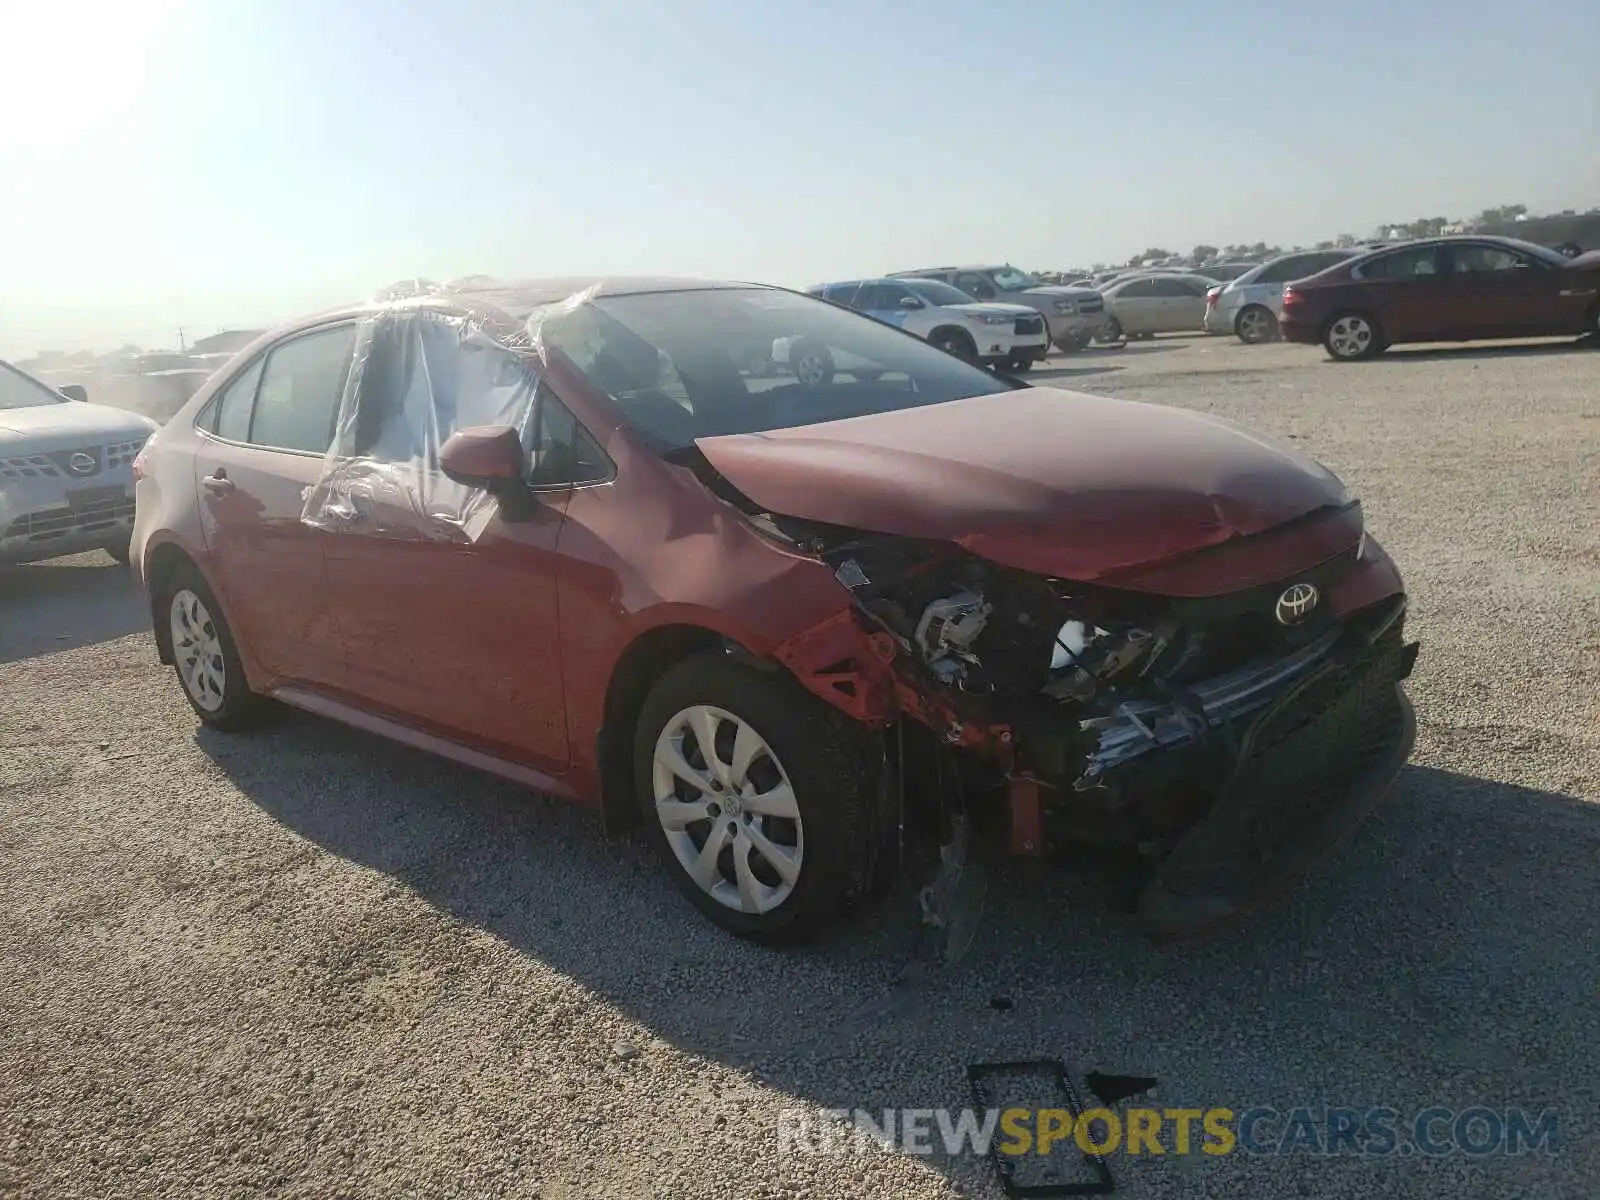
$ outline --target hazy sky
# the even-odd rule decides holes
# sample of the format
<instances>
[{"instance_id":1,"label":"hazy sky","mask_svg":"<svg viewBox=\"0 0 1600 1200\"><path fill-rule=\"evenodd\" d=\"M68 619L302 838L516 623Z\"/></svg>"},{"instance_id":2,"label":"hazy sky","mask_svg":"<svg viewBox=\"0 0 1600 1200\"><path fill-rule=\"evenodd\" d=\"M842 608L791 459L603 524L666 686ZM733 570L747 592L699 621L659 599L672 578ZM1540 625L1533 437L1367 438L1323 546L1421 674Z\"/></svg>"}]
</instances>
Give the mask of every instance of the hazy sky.
<instances>
[{"instance_id":1,"label":"hazy sky","mask_svg":"<svg viewBox=\"0 0 1600 1200\"><path fill-rule=\"evenodd\" d=\"M951 260L1002 259L1041 270L1124 258L1155 243L1181 251L1200 241L1306 242L1423 215L1461 216L1508 201L1551 210L1600 204L1600 3L1595 0L1346 0L1324 5L1285 0L1044 0L664 0L656 5L608 0L0 0L0 354L23 356L43 346L174 343L180 322L203 334L222 324L265 323L368 294L396 278L642 272L722 276L798 284Z\"/></svg>"}]
</instances>

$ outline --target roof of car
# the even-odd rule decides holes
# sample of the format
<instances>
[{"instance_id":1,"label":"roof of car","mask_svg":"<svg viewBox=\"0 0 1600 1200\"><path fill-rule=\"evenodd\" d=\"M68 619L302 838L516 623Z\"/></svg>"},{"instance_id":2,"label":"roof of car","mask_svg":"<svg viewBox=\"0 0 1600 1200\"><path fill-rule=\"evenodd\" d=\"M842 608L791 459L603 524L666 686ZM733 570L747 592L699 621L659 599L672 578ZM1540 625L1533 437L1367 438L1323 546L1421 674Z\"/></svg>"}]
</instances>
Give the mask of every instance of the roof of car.
<instances>
[{"instance_id":1,"label":"roof of car","mask_svg":"<svg viewBox=\"0 0 1600 1200\"><path fill-rule=\"evenodd\" d=\"M894 278L959 271L973 271L984 272L1008 269L1018 270L1007 263L991 263L989 264L973 264L950 266L938 266L891 272L885 277Z\"/></svg>"}]
</instances>

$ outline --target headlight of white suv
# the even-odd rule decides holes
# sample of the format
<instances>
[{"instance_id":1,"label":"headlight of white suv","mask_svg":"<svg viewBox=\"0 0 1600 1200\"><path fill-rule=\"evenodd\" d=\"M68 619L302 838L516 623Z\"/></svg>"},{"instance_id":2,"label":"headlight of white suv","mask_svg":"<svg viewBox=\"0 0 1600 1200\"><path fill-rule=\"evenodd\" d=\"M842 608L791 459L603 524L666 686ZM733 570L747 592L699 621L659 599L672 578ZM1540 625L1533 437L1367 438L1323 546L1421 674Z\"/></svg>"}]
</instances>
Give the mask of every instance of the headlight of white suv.
<instances>
[{"instance_id":1,"label":"headlight of white suv","mask_svg":"<svg viewBox=\"0 0 1600 1200\"><path fill-rule=\"evenodd\" d=\"M975 314L969 318L978 323L991 326L1004 326L1012 324L1013 318L1009 316L982 314Z\"/></svg>"}]
</instances>

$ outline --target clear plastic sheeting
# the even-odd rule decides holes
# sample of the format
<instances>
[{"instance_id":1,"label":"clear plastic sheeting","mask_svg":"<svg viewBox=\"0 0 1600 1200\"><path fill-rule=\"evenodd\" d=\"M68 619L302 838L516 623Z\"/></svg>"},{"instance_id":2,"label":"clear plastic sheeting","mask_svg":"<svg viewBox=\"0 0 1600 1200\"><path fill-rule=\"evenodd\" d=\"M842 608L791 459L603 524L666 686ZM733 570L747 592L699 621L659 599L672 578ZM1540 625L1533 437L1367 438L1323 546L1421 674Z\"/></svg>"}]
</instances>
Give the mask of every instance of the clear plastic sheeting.
<instances>
[{"instance_id":1,"label":"clear plastic sheeting","mask_svg":"<svg viewBox=\"0 0 1600 1200\"><path fill-rule=\"evenodd\" d=\"M571 310L588 298L583 292L520 321L499 310L463 304L464 312L447 309L449 289L431 285L406 291L389 289L386 302L360 323L351 369L343 391L334 437L317 482L307 490L301 518L305 523L334 532L406 539L476 541L497 507L489 492L451 480L440 469L440 450L455 430L483 426L508 426L517 430L532 454L541 361L540 326L545 319Z\"/></svg>"}]
</instances>

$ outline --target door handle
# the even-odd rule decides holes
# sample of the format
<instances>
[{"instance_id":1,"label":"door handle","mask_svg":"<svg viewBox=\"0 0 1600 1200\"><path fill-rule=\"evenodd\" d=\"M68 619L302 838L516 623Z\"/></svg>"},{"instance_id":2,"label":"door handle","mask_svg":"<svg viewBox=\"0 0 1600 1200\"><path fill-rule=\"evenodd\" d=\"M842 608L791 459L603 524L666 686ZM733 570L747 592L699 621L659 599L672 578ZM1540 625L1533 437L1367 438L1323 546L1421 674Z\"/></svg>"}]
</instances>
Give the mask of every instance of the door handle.
<instances>
[{"instance_id":1,"label":"door handle","mask_svg":"<svg viewBox=\"0 0 1600 1200\"><path fill-rule=\"evenodd\" d=\"M214 474L203 478L202 485L209 491L215 494L225 494L235 489L234 483L227 477L226 473L221 467Z\"/></svg>"}]
</instances>

